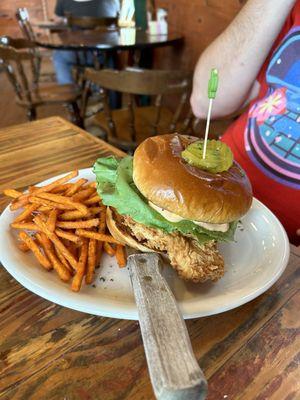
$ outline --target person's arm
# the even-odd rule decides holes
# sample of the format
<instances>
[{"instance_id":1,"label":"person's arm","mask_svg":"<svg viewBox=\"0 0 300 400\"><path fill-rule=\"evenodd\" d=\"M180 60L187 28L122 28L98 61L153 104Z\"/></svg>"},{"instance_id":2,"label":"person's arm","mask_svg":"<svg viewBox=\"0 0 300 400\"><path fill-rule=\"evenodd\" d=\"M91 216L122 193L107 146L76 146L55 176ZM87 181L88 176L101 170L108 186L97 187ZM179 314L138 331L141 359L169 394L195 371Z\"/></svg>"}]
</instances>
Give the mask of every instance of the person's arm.
<instances>
[{"instance_id":1,"label":"person's arm","mask_svg":"<svg viewBox=\"0 0 300 400\"><path fill-rule=\"evenodd\" d=\"M255 80L272 46L296 0L249 0L224 32L203 52L199 59L195 70L191 103L194 114L201 119L206 117L208 108L207 89L211 68L217 68L219 72L219 86L212 113L212 117L219 117L231 114L244 105L247 99L254 98L258 93L259 85Z\"/></svg>"}]
</instances>

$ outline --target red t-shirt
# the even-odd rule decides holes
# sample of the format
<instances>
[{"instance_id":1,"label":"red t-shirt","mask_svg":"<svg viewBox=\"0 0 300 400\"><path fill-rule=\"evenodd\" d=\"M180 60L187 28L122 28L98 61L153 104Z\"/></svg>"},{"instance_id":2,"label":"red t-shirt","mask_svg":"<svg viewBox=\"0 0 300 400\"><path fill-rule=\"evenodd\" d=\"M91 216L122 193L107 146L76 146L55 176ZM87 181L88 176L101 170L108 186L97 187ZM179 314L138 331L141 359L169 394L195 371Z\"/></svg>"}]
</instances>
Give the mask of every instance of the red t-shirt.
<instances>
[{"instance_id":1,"label":"red t-shirt","mask_svg":"<svg viewBox=\"0 0 300 400\"><path fill-rule=\"evenodd\" d=\"M222 139L230 146L234 154L235 159L246 172L252 184L254 196L263 202L279 219L284 226L292 243L300 245L300 237L295 233L300 227L300 0L298 0L286 22L257 78L261 86L258 97L251 103L248 110L227 130Z\"/></svg>"}]
</instances>

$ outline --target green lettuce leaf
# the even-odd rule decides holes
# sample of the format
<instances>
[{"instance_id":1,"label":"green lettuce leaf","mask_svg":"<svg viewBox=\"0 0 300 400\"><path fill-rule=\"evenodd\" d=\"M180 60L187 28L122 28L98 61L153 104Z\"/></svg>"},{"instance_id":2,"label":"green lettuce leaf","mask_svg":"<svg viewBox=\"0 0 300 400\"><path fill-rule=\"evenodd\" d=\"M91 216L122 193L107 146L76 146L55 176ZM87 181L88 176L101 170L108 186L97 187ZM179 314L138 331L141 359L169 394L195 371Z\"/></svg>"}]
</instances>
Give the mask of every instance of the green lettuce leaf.
<instances>
[{"instance_id":1,"label":"green lettuce leaf","mask_svg":"<svg viewBox=\"0 0 300 400\"><path fill-rule=\"evenodd\" d=\"M133 181L132 175L133 171L133 161L132 157L128 156L122 159L111 157L99 158L94 165L93 171L96 176L97 186L97 190L105 205L116 208L119 214L128 215L134 220L150 227L157 228L169 233L174 231L178 231L185 235L191 235L195 237L200 244L211 240L224 241L230 241L234 240L234 233L238 222L232 222L228 231L224 233L217 231L210 231L197 225L191 221L185 220L175 223L169 221L148 205L147 199L139 192Z\"/></svg>"}]
</instances>

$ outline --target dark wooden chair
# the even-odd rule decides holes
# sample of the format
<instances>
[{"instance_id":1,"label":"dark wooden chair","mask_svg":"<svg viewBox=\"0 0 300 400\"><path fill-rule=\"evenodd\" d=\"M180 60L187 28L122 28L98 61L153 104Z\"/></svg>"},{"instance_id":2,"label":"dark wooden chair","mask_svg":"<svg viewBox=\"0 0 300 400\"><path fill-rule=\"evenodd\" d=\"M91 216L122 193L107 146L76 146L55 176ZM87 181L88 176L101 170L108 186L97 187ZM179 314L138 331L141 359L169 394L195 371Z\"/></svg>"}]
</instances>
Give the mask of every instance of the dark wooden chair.
<instances>
[{"instance_id":1,"label":"dark wooden chair","mask_svg":"<svg viewBox=\"0 0 300 400\"><path fill-rule=\"evenodd\" d=\"M36 47L33 53L35 57L35 62L37 66L38 79L42 81L55 81L55 74L53 70L47 71L42 71L42 67L43 61L50 63L52 70L52 58L53 52L50 50L45 50L47 49L42 50ZM36 41L36 34L33 29L30 20L28 10L25 8L18 8L15 13L17 21L25 39L34 42Z\"/></svg>"},{"instance_id":2,"label":"dark wooden chair","mask_svg":"<svg viewBox=\"0 0 300 400\"><path fill-rule=\"evenodd\" d=\"M23 34L24 38L29 39L27 40L34 41L36 38L36 36L33 29L29 19L29 16L27 8L17 8L15 15L20 28Z\"/></svg>"},{"instance_id":3,"label":"dark wooden chair","mask_svg":"<svg viewBox=\"0 0 300 400\"><path fill-rule=\"evenodd\" d=\"M86 30L106 30L111 27L117 27L118 21L118 17L103 17L75 16L70 13L66 13L65 15L68 26L70 30L79 30L77 29ZM85 62L82 66L77 53L77 81L81 77L85 69L86 64L87 66L86 51L83 55L85 58ZM100 51L95 50L91 52L93 59L93 65L95 69L101 69L102 65L99 60ZM109 54L113 59L113 63L116 64L116 52L110 52ZM102 53L104 59L106 59L108 55L107 53Z\"/></svg>"},{"instance_id":4,"label":"dark wooden chair","mask_svg":"<svg viewBox=\"0 0 300 400\"><path fill-rule=\"evenodd\" d=\"M83 17L74 16L70 13L66 13L65 17L66 17L68 26L71 30L76 29L90 29L90 30L107 28L113 26L117 26L118 21L118 17L105 17L101 18L95 17L81 16Z\"/></svg>"},{"instance_id":5,"label":"dark wooden chair","mask_svg":"<svg viewBox=\"0 0 300 400\"><path fill-rule=\"evenodd\" d=\"M146 70L135 68L129 68L121 71L106 69L98 71L86 68L85 75L86 85L83 92L82 107L82 116L85 112L86 98L91 83L95 83L103 89L103 102L104 110L94 116L93 123L106 133L108 142L126 151L132 151L143 140L147 137L159 134L178 132L185 133L189 128L192 117L191 112L184 118L183 116L190 93L192 74L188 72L168 70ZM109 90L121 92L128 100L127 106L121 109L111 110L108 100L107 91ZM163 99L169 97L176 109L171 109L163 105ZM149 105L143 106L139 105L143 100L144 95L152 100Z\"/></svg>"},{"instance_id":6,"label":"dark wooden chair","mask_svg":"<svg viewBox=\"0 0 300 400\"><path fill-rule=\"evenodd\" d=\"M65 104L70 112L72 121L82 127L82 121L77 103L77 101L80 97L81 93L77 86L73 85L60 85L52 83L39 83L37 68L35 61L35 56L33 53L35 47L34 43L25 39L15 39L5 36L0 38L0 64L6 73L9 80L13 87L16 94L16 101L18 105L27 109L27 115L29 120L36 120L36 108L42 105L55 104Z\"/></svg>"}]
</instances>

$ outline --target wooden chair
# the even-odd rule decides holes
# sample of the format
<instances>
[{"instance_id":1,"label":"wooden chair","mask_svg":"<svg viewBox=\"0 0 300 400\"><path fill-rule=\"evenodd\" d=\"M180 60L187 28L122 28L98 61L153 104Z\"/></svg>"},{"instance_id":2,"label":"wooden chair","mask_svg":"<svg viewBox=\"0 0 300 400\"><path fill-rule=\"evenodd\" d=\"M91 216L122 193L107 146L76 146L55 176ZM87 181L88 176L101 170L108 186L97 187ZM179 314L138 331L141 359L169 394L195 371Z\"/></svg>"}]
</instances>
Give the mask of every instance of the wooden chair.
<instances>
[{"instance_id":1,"label":"wooden chair","mask_svg":"<svg viewBox=\"0 0 300 400\"><path fill-rule=\"evenodd\" d=\"M85 111L86 97L91 83L95 83L103 89L103 102L104 110L94 116L93 123L99 126L107 135L108 142L124 150L131 151L143 140L147 137L159 134L169 133L177 131L183 133L187 132L192 116L190 112L184 120L182 117L189 95L191 86L192 74L188 72L161 70L146 70L135 68L128 68L125 70L119 71L107 69L98 71L90 69L86 69L85 74L86 85L83 92L82 107L82 116ZM111 110L108 100L107 94L107 90L117 91L125 94L128 98L128 106L121 109ZM175 98L177 103L176 109L172 111L161 103L166 96L173 98L173 105ZM147 106L139 106L138 103L142 96L150 96L152 103Z\"/></svg>"},{"instance_id":2,"label":"wooden chair","mask_svg":"<svg viewBox=\"0 0 300 400\"><path fill-rule=\"evenodd\" d=\"M113 26L117 26L118 21L118 17L105 17L101 18L95 17L81 16L83 17L74 16L70 13L66 13L67 24L71 30L76 29L92 29L90 30L105 28Z\"/></svg>"},{"instance_id":3,"label":"wooden chair","mask_svg":"<svg viewBox=\"0 0 300 400\"><path fill-rule=\"evenodd\" d=\"M65 16L69 30L79 30L77 29L86 30L106 30L110 27L117 26L118 21L118 17L96 17L80 16L75 16L66 11ZM87 64L87 53L83 52L84 63L82 63L79 56L78 52L76 50L76 65L74 66L75 70L75 82L82 82L83 74ZM104 59L107 59L108 53L104 52L103 54L100 50L91 51L92 55L94 69L98 69L102 68L102 63L100 63L99 58L100 53L102 53ZM109 52L109 57L113 58L113 63L116 64L117 60L116 52Z\"/></svg>"},{"instance_id":4,"label":"wooden chair","mask_svg":"<svg viewBox=\"0 0 300 400\"><path fill-rule=\"evenodd\" d=\"M52 69L52 54L53 54L51 50L45 50L41 51L37 46L33 53L36 59L37 71L38 75L38 79L44 81L55 81L55 75L54 71L48 71L42 72L41 70L42 62L48 60L50 63ZM25 8L18 8L15 13L17 21L25 39L34 42L36 41L36 35L34 31L30 22L28 10Z\"/></svg>"},{"instance_id":5,"label":"wooden chair","mask_svg":"<svg viewBox=\"0 0 300 400\"><path fill-rule=\"evenodd\" d=\"M33 52L35 48L35 44L25 39L13 39L6 36L0 38L0 64L6 73L9 80L13 87L16 94L16 101L18 105L27 109L27 115L29 120L36 120L36 108L42 105L53 104L65 104L70 112L72 121L82 127L82 121L76 99L80 99L81 93L76 85L61 85L48 83L40 84L38 81L38 73Z\"/></svg>"},{"instance_id":6,"label":"wooden chair","mask_svg":"<svg viewBox=\"0 0 300 400\"><path fill-rule=\"evenodd\" d=\"M27 40L34 41L36 38L36 36L31 25L27 8L17 8L15 15L20 28L23 34L24 38L29 39Z\"/></svg>"}]
</instances>

